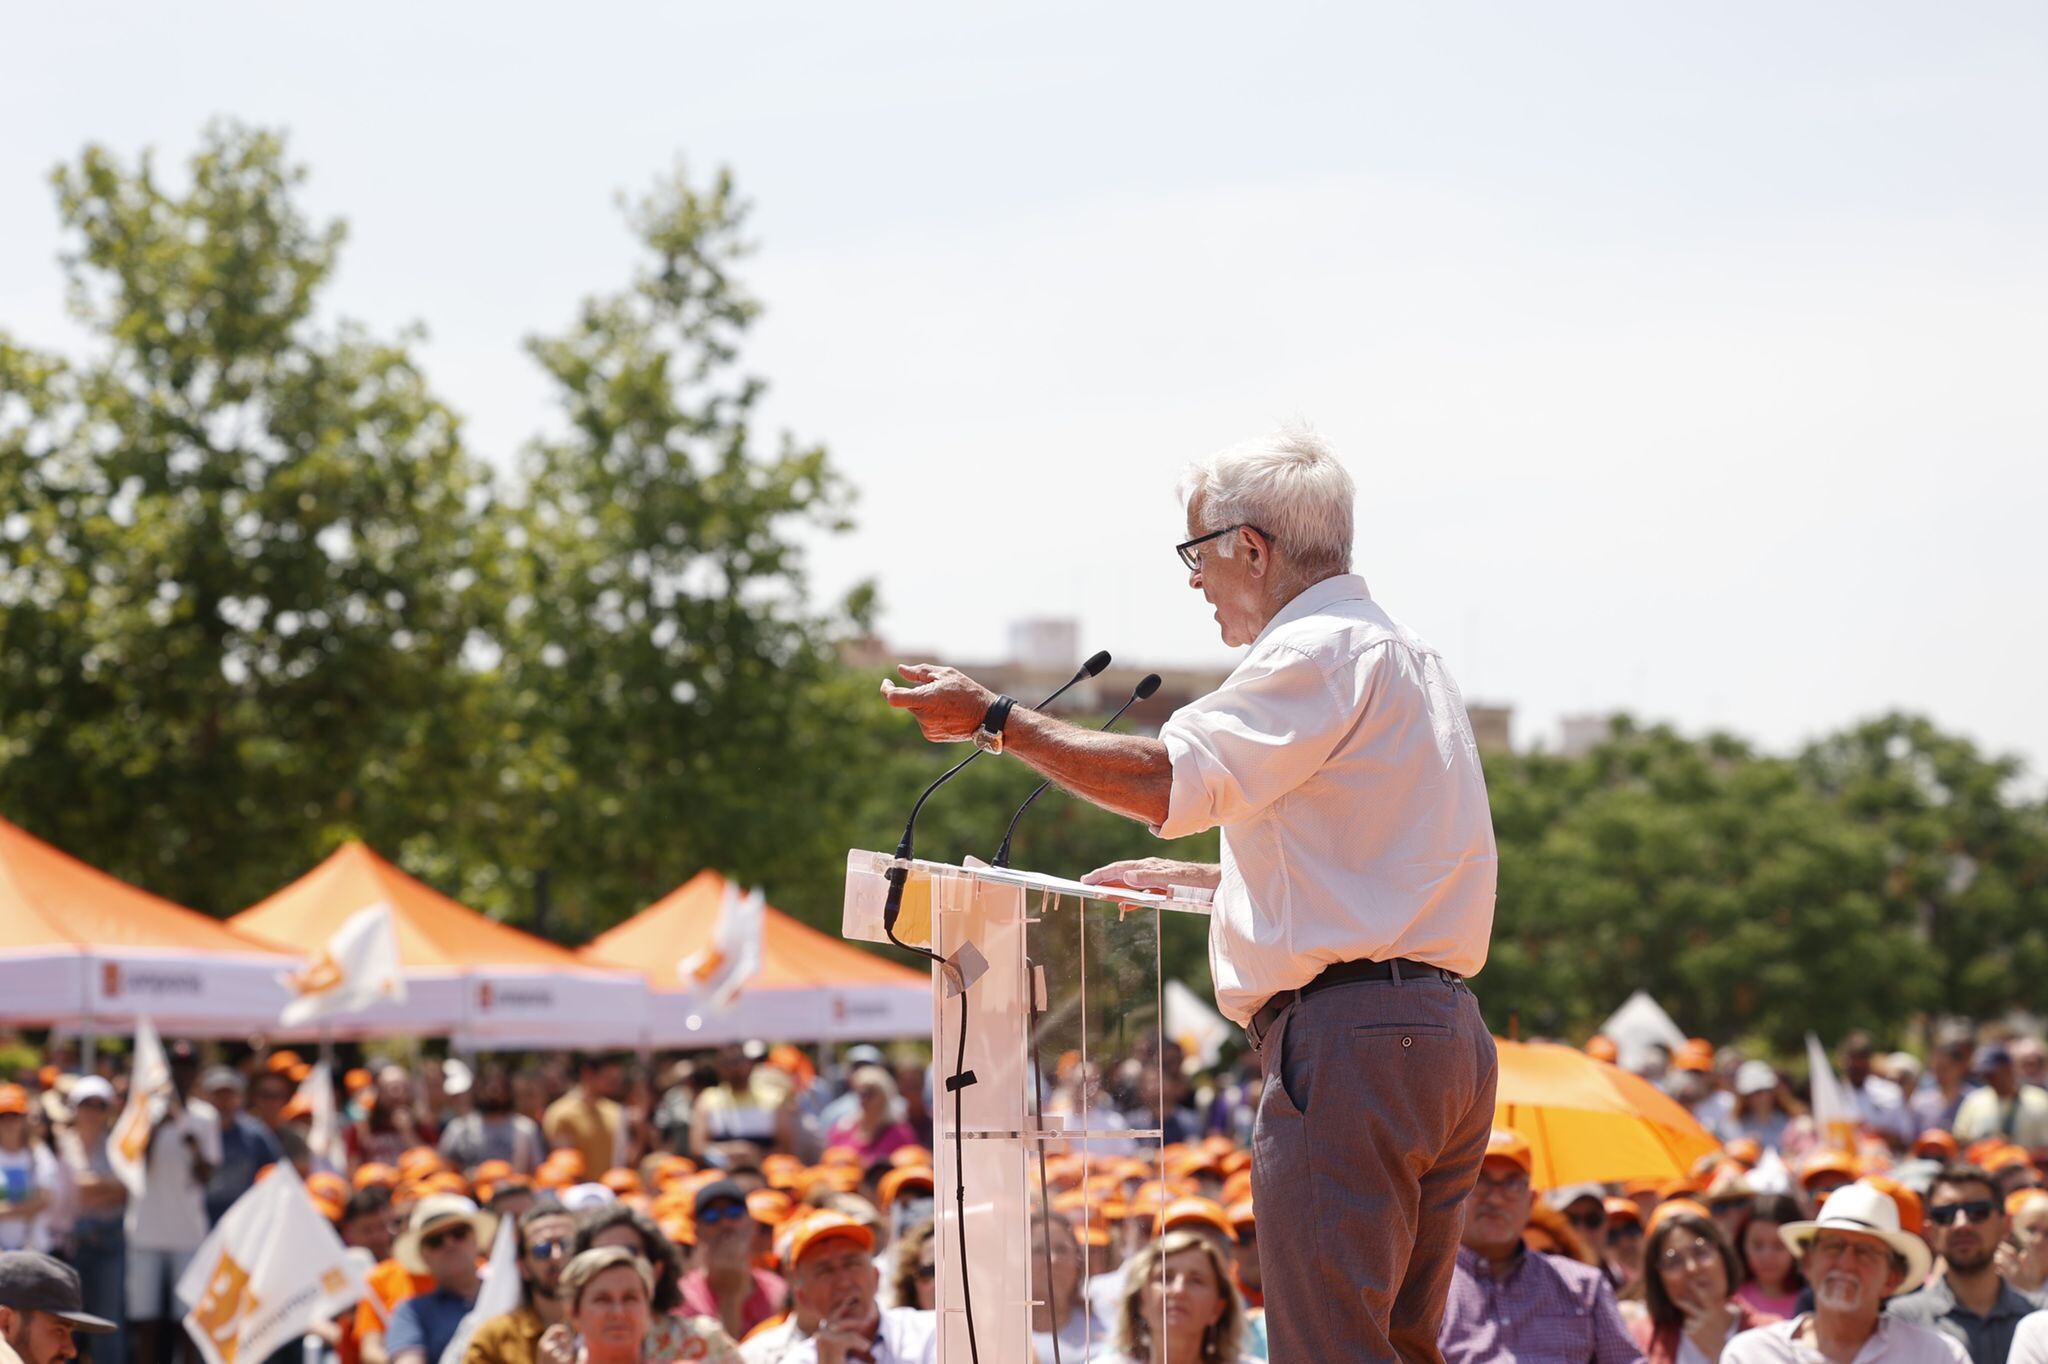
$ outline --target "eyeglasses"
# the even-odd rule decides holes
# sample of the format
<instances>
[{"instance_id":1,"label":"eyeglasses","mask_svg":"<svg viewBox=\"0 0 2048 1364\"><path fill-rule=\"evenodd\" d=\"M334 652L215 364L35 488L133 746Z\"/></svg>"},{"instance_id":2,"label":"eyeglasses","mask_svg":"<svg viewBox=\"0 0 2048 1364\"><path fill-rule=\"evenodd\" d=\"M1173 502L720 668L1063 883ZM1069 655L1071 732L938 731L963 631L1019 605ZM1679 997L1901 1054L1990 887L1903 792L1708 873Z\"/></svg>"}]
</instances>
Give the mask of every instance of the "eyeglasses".
<instances>
[{"instance_id":1,"label":"eyeglasses","mask_svg":"<svg viewBox=\"0 0 2048 1364\"><path fill-rule=\"evenodd\" d=\"M1937 1225L1948 1225L1962 1219L1972 1224L1982 1223L1990 1219L1998 1210L1997 1204L1988 1200L1971 1200L1930 1205L1927 1209L1927 1218Z\"/></svg>"},{"instance_id":2,"label":"eyeglasses","mask_svg":"<svg viewBox=\"0 0 2048 1364\"><path fill-rule=\"evenodd\" d=\"M1809 1253L1816 1258L1836 1258L1845 1255L1866 1266L1872 1266L1887 1263L1892 1253L1887 1246L1862 1240L1853 1240L1837 1237L1816 1237L1810 1244Z\"/></svg>"},{"instance_id":3,"label":"eyeglasses","mask_svg":"<svg viewBox=\"0 0 2048 1364\"><path fill-rule=\"evenodd\" d=\"M1719 1258L1719 1253L1711 1243L1704 1239L1696 1239L1688 1246L1666 1246L1659 1255L1659 1264L1666 1269L1713 1263Z\"/></svg>"},{"instance_id":4,"label":"eyeglasses","mask_svg":"<svg viewBox=\"0 0 2048 1364\"><path fill-rule=\"evenodd\" d=\"M695 1221L701 1225L715 1225L722 1222L738 1220L748 1216L748 1211L743 1204L726 1203L714 1205L697 1214Z\"/></svg>"},{"instance_id":5,"label":"eyeglasses","mask_svg":"<svg viewBox=\"0 0 2048 1364\"><path fill-rule=\"evenodd\" d=\"M930 1281L935 1279L936 1269L935 1264L919 1264L915 1270L915 1278L919 1281Z\"/></svg>"},{"instance_id":6,"label":"eyeglasses","mask_svg":"<svg viewBox=\"0 0 2048 1364\"><path fill-rule=\"evenodd\" d=\"M1516 1175L1497 1180L1481 1177L1475 1184L1472 1197L1482 1199L1490 1197L1513 1198L1526 1193L1529 1187L1529 1180L1526 1176Z\"/></svg>"},{"instance_id":7,"label":"eyeglasses","mask_svg":"<svg viewBox=\"0 0 2048 1364\"><path fill-rule=\"evenodd\" d=\"M1276 538L1250 523L1238 523L1185 541L1176 546L1177 553L1189 572L1200 571L1203 556L1195 552L1196 547L1241 529L1251 529L1271 543Z\"/></svg>"},{"instance_id":8,"label":"eyeglasses","mask_svg":"<svg viewBox=\"0 0 2048 1364\"><path fill-rule=\"evenodd\" d=\"M1604 1210L1594 1210L1574 1216L1568 1216L1568 1221L1573 1225L1583 1230L1598 1232L1606 1228L1607 1220Z\"/></svg>"},{"instance_id":9,"label":"eyeglasses","mask_svg":"<svg viewBox=\"0 0 2048 1364\"><path fill-rule=\"evenodd\" d=\"M529 1257L538 1260L550 1260L564 1256L567 1252L568 1242L558 1237L531 1244L528 1250Z\"/></svg>"}]
</instances>

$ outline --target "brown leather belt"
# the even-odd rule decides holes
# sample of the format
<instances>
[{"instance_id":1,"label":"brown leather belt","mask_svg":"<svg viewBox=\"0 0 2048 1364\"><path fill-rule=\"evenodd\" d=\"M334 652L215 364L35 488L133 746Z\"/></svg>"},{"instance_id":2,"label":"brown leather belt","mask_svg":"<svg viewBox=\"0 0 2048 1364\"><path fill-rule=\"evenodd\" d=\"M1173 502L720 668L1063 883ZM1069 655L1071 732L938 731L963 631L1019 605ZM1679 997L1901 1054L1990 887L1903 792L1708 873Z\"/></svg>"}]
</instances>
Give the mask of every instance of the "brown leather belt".
<instances>
[{"instance_id":1,"label":"brown leather belt","mask_svg":"<svg viewBox=\"0 0 2048 1364\"><path fill-rule=\"evenodd\" d=\"M1357 983L1435 977L1450 983L1461 983L1463 978L1453 972L1411 959L1400 958L1381 961L1358 961L1335 963L1327 967L1313 979L1298 989L1282 991L1270 997L1255 1014L1245 1029L1253 1049L1258 1049L1281 1012L1300 997L1337 986Z\"/></svg>"}]
</instances>

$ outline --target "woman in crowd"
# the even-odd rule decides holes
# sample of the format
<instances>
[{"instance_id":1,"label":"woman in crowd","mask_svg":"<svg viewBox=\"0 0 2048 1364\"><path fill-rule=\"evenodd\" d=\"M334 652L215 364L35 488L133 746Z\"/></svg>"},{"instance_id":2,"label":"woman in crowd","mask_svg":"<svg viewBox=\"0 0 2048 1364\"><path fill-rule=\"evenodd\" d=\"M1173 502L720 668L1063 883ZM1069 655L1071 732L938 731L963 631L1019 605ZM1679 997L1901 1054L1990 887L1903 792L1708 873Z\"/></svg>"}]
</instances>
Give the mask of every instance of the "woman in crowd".
<instances>
[{"instance_id":1,"label":"woman in crowd","mask_svg":"<svg viewBox=\"0 0 2048 1364\"><path fill-rule=\"evenodd\" d=\"M1997 1270L2008 1284L2038 1307L2048 1306L2048 1191L2025 1188L2008 1199L2009 1240L1998 1249Z\"/></svg>"},{"instance_id":2,"label":"woman in crowd","mask_svg":"<svg viewBox=\"0 0 2048 1364\"><path fill-rule=\"evenodd\" d=\"M61 1169L55 1156L42 1142L32 1139L30 1123L30 1097L24 1086L0 1083L0 1250L46 1252L52 1249L61 1205Z\"/></svg>"},{"instance_id":3,"label":"woman in crowd","mask_svg":"<svg viewBox=\"0 0 2048 1364\"><path fill-rule=\"evenodd\" d=\"M880 1066L866 1065L856 1069L850 1078L850 1087L860 1102L857 1113L835 1125L827 1134L826 1146L849 1148L856 1152L863 1167L882 1161L899 1148L916 1144L916 1132L899 1116L898 1087L888 1071Z\"/></svg>"},{"instance_id":4,"label":"woman in crowd","mask_svg":"<svg viewBox=\"0 0 2048 1364\"><path fill-rule=\"evenodd\" d=\"M892 1251L891 1300L886 1306L912 1307L928 1311L935 1309L936 1286L935 1277L935 1221L927 1219L912 1227L897 1241Z\"/></svg>"},{"instance_id":5,"label":"woman in crowd","mask_svg":"<svg viewBox=\"0 0 2048 1364\"><path fill-rule=\"evenodd\" d=\"M1786 1194L1768 1194L1755 1197L1737 1243L1744 1279L1735 1297L1754 1311L1780 1318L1790 1318L1806 1284L1798 1264L1780 1235L1781 1227L1804 1218L1796 1201Z\"/></svg>"},{"instance_id":6,"label":"woman in crowd","mask_svg":"<svg viewBox=\"0 0 2048 1364\"><path fill-rule=\"evenodd\" d=\"M125 1246L124 1217L129 1191L115 1174L108 1153L108 1133L114 1117L115 1091L107 1079L93 1074L79 1078L70 1089L71 1123L58 1134L57 1153L69 1172L77 1208L68 1239L68 1258L80 1274L86 1312L119 1324L125 1320ZM126 1364L125 1331L95 1337L90 1347L94 1364Z\"/></svg>"},{"instance_id":7,"label":"woman in crowd","mask_svg":"<svg viewBox=\"0 0 2048 1364\"><path fill-rule=\"evenodd\" d=\"M1739 1331L1781 1320L1777 1315L1759 1312L1734 1295L1742 1273L1735 1249L1714 1219L1688 1211L1675 1211L1658 1218L1646 1241L1642 1282L1646 1313L1633 1327L1649 1364L1715 1364L1729 1339Z\"/></svg>"},{"instance_id":8,"label":"woman in crowd","mask_svg":"<svg viewBox=\"0 0 2048 1364\"><path fill-rule=\"evenodd\" d=\"M562 1272L561 1294L566 1320L548 1328L541 1339L539 1353L542 1364L663 1364L679 1360L707 1360L715 1364L741 1364L737 1348L720 1332L693 1345L662 1339L661 1320L653 1306L659 1271L634 1250L623 1246L607 1246L579 1252Z\"/></svg>"},{"instance_id":9,"label":"woman in crowd","mask_svg":"<svg viewBox=\"0 0 2048 1364\"><path fill-rule=\"evenodd\" d=\"M352 1166L370 1161L396 1166L404 1152L420 1145L435 1146L439 1134L432 1123L422 1118L416 1111L412 1077L403 1067L391 1063L378 1070L367 1116L347 1127L345 1137L346 1153Z\"/></svg>"},{"instance_id":10,"label":"woman in crowd","mask_svg":"<svg viewBox=\"0 0 2048 1364\"><path fill-rule=\"evenodd\" d=\"M1084 1259L1073 1224L1064 1215L1034 1216L1031 1259L1034 1281L1049 1271L1050 1292L1035 1292L1031 1326L1034 1350L1039 1364L1053 1364L1056 1355L1052 1344L1057 1339L1060 1359L1082 1360L1107 1334L1094 1319L1083 1291Z\"/></svg>"},{"instance_id":11,"label":"woman in crowd","mask_svg":"<svg viewBox=\"0 0 2048 1364\"><path fill-rule=\"evenodd\" d=\"M1221 1256L1208 1239L1192 1231L1178 1230L1148 1244L1129 1263L1114 1329L1115 1353L1108 1364L1240 1364L1244 1313Z\"/></svg>"},{"instance_id":12,"label":"woman in crowd","mask_svg":"<svg viewBox=\"0 0 2048 1364\"><path fill-rule=\"evenodd\" d=\"M592 1208L579 1215L574 1248L577 1258L589 1251L616 1248L630 1251L648 1266L651 1277L648 1305L651 1314L640 1356L646 1364L659 1364L678 1359L737 1360L736 1346L717 1320L682 1313L681 1278L684 1270L679 1250L650 1218L623 1204L614 1203Z\"/></svg>"}]
</instances>

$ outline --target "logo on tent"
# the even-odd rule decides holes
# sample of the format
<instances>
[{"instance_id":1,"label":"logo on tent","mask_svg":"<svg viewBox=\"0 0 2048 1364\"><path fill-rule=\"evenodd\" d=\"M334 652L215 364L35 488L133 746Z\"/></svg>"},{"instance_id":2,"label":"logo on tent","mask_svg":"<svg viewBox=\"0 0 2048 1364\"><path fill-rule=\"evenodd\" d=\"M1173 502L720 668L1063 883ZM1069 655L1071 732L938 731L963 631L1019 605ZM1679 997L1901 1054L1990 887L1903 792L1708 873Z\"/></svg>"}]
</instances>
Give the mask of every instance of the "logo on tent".
<instances>
[{"instance_id":1,"label":"logo on tent","mask_svg":"<svg viewBox=\"0 0 2048 1364\"><path fill-rule=\"evenodd\" d=\"M104 962L102 968L102 994L109 999L119 998L121 990L121 969L117 962Z\"/></svg>"}]
</instances>

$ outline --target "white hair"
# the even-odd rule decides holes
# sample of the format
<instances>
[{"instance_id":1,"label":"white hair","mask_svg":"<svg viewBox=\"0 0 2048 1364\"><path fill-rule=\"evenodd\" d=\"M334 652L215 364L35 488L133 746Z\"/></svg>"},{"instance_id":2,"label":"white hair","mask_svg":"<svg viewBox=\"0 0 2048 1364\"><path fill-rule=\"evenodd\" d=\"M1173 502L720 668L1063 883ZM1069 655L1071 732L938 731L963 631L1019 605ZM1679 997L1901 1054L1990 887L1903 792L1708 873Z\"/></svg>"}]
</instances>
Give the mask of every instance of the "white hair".
<instances>
[{"instance_id":1,"label":"white hair","mask_svg":"<svg viewBox=\"0 0 2048 1364\"><path fill-rule=\"evenodd\" d=\"M1202 531L1247 525L1267 535L1290 564L1305 573L1326 575L1351 571L1355 485L1326 440L1305 425L1289 425L1258 439L1229 446L1189 465L1177 492L1184 506L1200 495ZM1219 544L1219 554L1229 558L1231 540Z\"/></svg>"}]
</instances>

